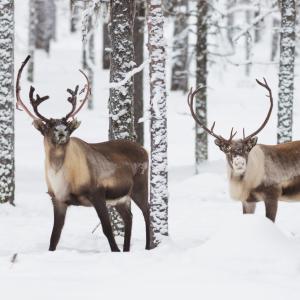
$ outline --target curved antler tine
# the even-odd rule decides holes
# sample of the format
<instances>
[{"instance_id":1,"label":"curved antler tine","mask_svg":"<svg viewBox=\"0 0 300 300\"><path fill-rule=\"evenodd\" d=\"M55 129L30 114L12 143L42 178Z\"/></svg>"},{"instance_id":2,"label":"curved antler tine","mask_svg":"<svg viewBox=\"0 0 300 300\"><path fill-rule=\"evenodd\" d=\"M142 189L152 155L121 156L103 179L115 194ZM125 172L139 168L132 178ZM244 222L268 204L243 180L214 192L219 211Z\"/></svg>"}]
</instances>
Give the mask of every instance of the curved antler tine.
<instances>
[{"instance_id":1,"label":"curved antler tine","mask_svg":"<svg viewBox=\"0 0 300 300\"><path fill-rule=\"evenodd\" d=\"M268 90L269 95L266 96L270 99L270 107L266 117L264 121L260 127L254 132L245 138L244 136L244 140L248 140L250 139L259 133L266 125L270 118L273 107L273 102L272 91L267 82L265 78L263 78L263 79L265 83L263 83L257 79L256 80L257 83L263 87Z\"/></svg>"},{"instance_id":2,"label":"curved antler tine","mask_svg":"<svg viewBox=\"0 0 300 300\"><path fill-rule=\"evenodd\" d=\"M29 94L30 102L36 115L37 116L42 120L45 122L49 122L49 119L48 119L39 113L38 108L39 105L46 100L49 99L49 96L46 96L40 97L38 93L36 96L36 98L34 98L34 95L35 89L32 85L30 88Z\"/></svg>"},{"instance_id":3,"label":"curved antler tine","mask_svg":"<svg viewBox=\"0 0 300 300\"><path fill-rule=\"evenodd\" d=\"M80 105L75 112L74 110L73 112L68 114L66 118L67 118L67 119L71 117L74 118L76 114L80 111L85 103L88 99L89 95L90 95L91 91L89 80L87 76L83 71L79 69L79 70L83 75L85 78L87 82L87 84L85 86L86 92L85 96L81 101L80 99L81 104Z\"/></svg>"},{"instance_id":4,"label":"curved antler tine","mask_svg":"<svg viewBox=\"0 0 300 300\"><path fill-rule=\"evenodd\" d=\"M193 108L194 106L194 97L200 90L201 89L205 87L204 86L197 88L193 93L191 88L189 95L188 96L188 103L190 108L191 114L194 120L208 133L214 137L219 140L226 141L221 135L219 135L215 134L213 130L215 125L215 121L213 124L210 130L207 126L206 126L199 120L197 115Z\"/></svg>"},{"instance_id":5,"label":"curved antler tine","mask_svg":"<svg viewBox=\"0 0 300 300\"><path fill-rule=\"evenodd\" d=\"M68 119L74 112L76 108L77 102L77 96L79 88L79 84L78 86L77 84L74 90L74 91L70 89L67 89L67 93L68 91L71 95L71 96L67 98L68 102L70 102L72 104L72 108L70 112L66 115L65 119Z\"/></svg>"},{"instance_id":6,"label":"curved antler tine","mask_svg":"<svg viewBox=\"0 0 300 300\"><path fill-rule=\"evenodd\" d=\"M30 111L25 105L22 100L20 94L21 87L20 86L20 81L23 69L28 62L31 56L29 54L23 62L19 70L17 75L16 86L16 96L17 100L16 103L16 107L18 110L22 110L23 109L32 119L37 120L38 118L33 114Z\"/></svg>"},{"instance_id":7,"label":"curved antler tine","mask_svg":"<svg viewBox=\"0 0 300 300\"><path fill-rule=\"evenodd\" d=\"M229 140L228 139L229 142L232 141L233 137L237 134L237 132L236 130L234 134L233 132L234 128L232 127Z\"/></svg>"},{"instance_id":8,"label":"curved antler tine","mask_svg":"<svg viewBox=\"0 0 300 300\"><path fill-rule=\"evenodd\" d=\"M214 121L212 126L210 130L213 131L213 130L215 126L216 121Z\"/></svg>"}]
</instances>

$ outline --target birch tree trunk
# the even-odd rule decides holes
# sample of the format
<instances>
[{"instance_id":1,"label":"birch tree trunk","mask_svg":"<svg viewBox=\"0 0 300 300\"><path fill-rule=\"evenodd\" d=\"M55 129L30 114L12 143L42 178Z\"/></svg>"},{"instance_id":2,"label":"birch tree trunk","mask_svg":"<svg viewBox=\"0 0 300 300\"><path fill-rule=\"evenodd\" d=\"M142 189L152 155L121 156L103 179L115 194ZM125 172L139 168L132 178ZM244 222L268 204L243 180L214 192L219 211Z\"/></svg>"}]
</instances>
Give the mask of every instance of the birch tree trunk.
<instances>
[{"instance_id":1,"label":"birch tree trunk","mask_svg":"<svg viewBox=\"0 0 300 300\"><path fill-rule=\"evenodd\" d=\"M172 69L171 86L171 90L178 90L187 91L188 87L188 72L187 68L188 54L188 19L187 15L188 11L188 0L179 0L176 4L175 10L176 12L174 24L173 54L172 61Z\"/></svg>"},{"instance_id":2,"label":"birch tree trunk","mask_svg":"<svg viewBox=\"0 0 300 300\"><path fill-rule=\"evenodd\" d=\"M50 51L50 42L54 37L54 29L53 29L55 25L55 8L54 10L55 5L54 0L36 0L36 12L37 16L36 33L35 47L38 49L42 49L46 51L48 54Z\"/></svg>"},{"instance_id":3,"label":"birch tree trunk","mask_svg":"<svg viewBox=\"0 0 300 300\"><path fill-rule=\"evenodd\" d=\"M273 16L272 25L272 34L271 51L271 61L274 61L278 52L279 44L279 32L280 22L276 16Z\"/></svg>"},{"instance_id":4,"label":"birch tree trunk","mask_svg":"<svg viewBox=\"0 0 300 300\"><path fill-rule=\"evenodd\" d=\"M144 94L143 96L144 88L144 72L143 70L138 73L134 75L134 91L133 95L134 99L134 113L135 131L137 136L136 140L140 145L144 145L144 123L142 122L139 123L139 119L143 117L144 107ZM133 37L134 43L134 51L135 61L138 66L142 64L144 60L144 40L145 18L145 0L136 0L136 11L134 21Z\"/></svg>"},{"instance_id":5,"label":"birch tree trunk","mask_svg":"<svg viewBox=\"0 0 300 300\"><path fill-rule=\"evenodd\" d=\"M34 82L34 57L35 49L36 29L36 25L37 21L35 0L30 0L29 3L29 20L28 41L28 51L31 58L29 61L28 66L27 80L30 82Z\"/></svg>"},{"instance_id":6,"label":"birch tree trunk","mask_svg":"<svg viewBox=\"0 0 300 300\"><path fill-rule=\"evenodd\" d=\"M77 27L79 22L79 8L77 4L76 6L76 0L70 0L70 13L71 17L70 20L70 29L71 33L73 33L77 31Z\"/></svg>"},{"instance_id":7,"label":"birch tree trunk","mask_svg":"<svg viewBox=\"0 0 300 300\"><path fill-rule=\"evenodd\" d=\"M272 8L277 8L278 10L278 14L276 11L276 14L273 14L272 27L272 34L271 51L271 61L274 61L277 55L277 54L279 47L279 39L280 23L279 8L278 4L279 4L277 1L273 3Z\"/></svg>"},{"instance_id":8,"label":"birch tree trunk","mask_svg":"<svg viewBox=\"0 0 300 300\"><path fill-rule=\"evenodd\" d=\"M234 46L233 39L234 31L234 27L235 15L232 11L232 13L229 13L227 17L227 36L228 40L233 48ZM236 1L238 0L227 0L226 2L226 6L227 10L231 10L236 4Z\"/></svg>"},{"instance_id":9,"label":"birch tree trunk","mask_svg":"<svg viewBox=\"0 0 300 300\"><path fill-rule=\"evenodd\" d=\"M111 47L112 49L110 61L110 82L118 82L124 79L126 75L135 65L134 58L133 31L133 26L134 0L127 0L117 1L111 0L110 4L111 22L110 29ZM131 77L125 84L120 87L110 89L109 108L109 140L122 139L135 140L134 121L133 96L133 81ZM120 217L114 208L109 209L111 216L114 234L117 235L124 235L124 226Z\"/></svg>"},{"instance_id":10,"label":"birch tree trunk","mask_svg":"<svg viewBox=\"0 0 300 300\"><path fill-rule=\"evenodd\" d=\"M281 3L281 20L280 43L280 55L279 78L278 112L277 135L277 144L292 141L293 109L294 76L295 45L295 25L296 17L295 0L283 0Z\"/></svg>"},{"instance_id":11,"label":"birch tree trunk","mask_svg":"<svg viewBox=\"0 0 300 300\"><path fill-rule=\"evenodd\" d=\"M150 72L150 104L151 120L150 124L151 148L150 188L150 203L151 217L154 234L154 239L153 243L157 245L163 236L168 236L168 182L167 159L167 120L166 99L165 50L165 44L163 32L164 19L161 0L147 0L147 13L148 35L148 46L150 62L149 70Z\"/></svg>"},{"instance_id":12,"label":"birch tree trunk","mask_svg":"<svg viewBox=\"0 0 300 300\"><path fill-rule=\"evenodd\" d=\"M0 81L0 161L0 202L10 202L12 205L14 201L14 172L15 168L14 159L14 0L1 0L0 3Z\"/></svg>"},{"instance_id":13,"label":"birch tree trunk","mask_svg":"<svg viewBox=\"0 0 300 300\"><path fill-rule=\"evenodd\" d=\"M197 9L198 13L197 22L197 35L196 58L196 87L204 86L196 96L195 106L195 110L202 124L207 124L207 91L206 87L207 83L207 27L208 9L208 5L206 0L198 0L198 5ZM208 159L208 139L206 131L201 128L196 122L195 127L196 132L195 137L195 146L196 174L198 174L201 163L202 162Z\"/></svg>"},{"instance_id":14,"label":"birch tree trunk","mask_svg":"<svg viewBox=\"0 0 300 300\"><path fill-rule=\"evenodd\" d=\"M251 57L251 53L252 39L250 31L245 34L245 57L247 64L246 62L245 69L245 75L248 76L250 75L251 67L250 61ZM248 26L251 22L251 11L247 10L246 9L245 16L246 24L248 24ZM246 1L245 3L247 3Z\"/></svg>"},{"instance_id":15,"label":"birch tree trunk","mask_svg":"<svg viewBox=\"0 0 300 300\"><path fill-rule=\"evenodd\" d=\"M87 43L85 46L85 67L86 67L91 88L93 91L94 83L94 71L93 67L95 62L94 35L94 31L92 17L90 17L88 27L89 25L88 31L89 31ZM88 109L92 110L94 107L94 103L93 92L91 92L89 96L88 103Z\"/></svg>"}]
</instances>

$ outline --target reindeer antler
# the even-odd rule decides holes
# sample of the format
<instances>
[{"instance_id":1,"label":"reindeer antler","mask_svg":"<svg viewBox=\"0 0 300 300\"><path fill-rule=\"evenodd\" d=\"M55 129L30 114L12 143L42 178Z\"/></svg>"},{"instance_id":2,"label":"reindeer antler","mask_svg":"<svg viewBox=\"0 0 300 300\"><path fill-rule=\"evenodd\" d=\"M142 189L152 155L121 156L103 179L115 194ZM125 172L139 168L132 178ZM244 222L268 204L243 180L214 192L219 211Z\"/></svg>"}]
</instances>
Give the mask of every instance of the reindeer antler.
<instances>
[{"instance_id":1,"label":"reindeer antler","mask_svg":"<svg viewBox=\"0 0 300 300\"><path fill-rule=\"evenodd\" d=\"M16 108L18 109L22 108L25 112L29 114L29 116L35 120L40 119L46 122L51 121L38 112L38 106L43 102L49 98L49 96L40 97L37 93L35 98L34 96L35 88L31 85L29 93L30 102L33 108L35 115L28 109L21 99L20 92L21 89L20 84L21 75L24 68L30 58L30 55L28 55L22 64L18 72L16 84L16 98L17 96ZM74 118L74 117L81 109L87 100L91 92L90 85L87 75L81 70L79 70L85 78L87 82L83 89L79 94L80 94L86 90L85 97L79 102L81 102L80 106L76 109L77 99L77 95L79 90L79 86L77 85L74 90L68 89L66 90L72 95L66 100L72 104L72 108L70 112L66 115L65 119L69 119L70 117Z\"/></svg>"},{"instance_id":2,"label":"reindeer antler","mask_svg":"<svg viewBox=\"0 0 300 300\"><path fill-rule=\"evenodd\" d=\"M217 139L227 143L229 143L237 133L238 132L233 133L234 128L231 129L231 131L229 139L226 139L220 135L218 135L213 131L215 126L215 123L217 122L214 121L212 126L211 129L210 129L203 124L199 119L193 107L194 107L194 98L197 93L204 87L200 87L193 92L191 87L189 94L188 95L188 105L189 105L192 116L197 123L208 133Z\"/></svg>"},{"instance_id":3,"label":"reindeer antler","mask_svg":"<svg viewBox=\"0 0 300 300\"><path fill-rule=\"evenodd\" d=\"M271 88L269 86L265 78L263 78L264 82L264 83L256 79L256 82L263 87L268 90L269 95L266 96L269 98L270 98L270 107L266 117L264 121L260 127L254 132L246 137L244 131L243 132L243 138L244 140L248 140L257 135L266 125L270 118L273 107L273 100Z\"/></svg>"},{"instance_id":4,"label":"reindeer antler","mask_svg":"<svg viewBox=\"0 0 300 300\"><path fill-rule=\"evenodd\" d=\"M201 87L192 92L192 88L188 96L188 104L190 108L191 112L192 115L195 121L207 132L211 135L220 140L222 140L225 142L230 142L236 134L237 132L233 133L233 128L231 129L230 138L227 140L225 139L220 135L215 134L213 130L215 125L215 121L210 129L209 130L205 125L200 122L193 108L193 106L194 96L199 92L202 87ZM245 131L243 127L243 140L248 140L257 135L266 125L270 117L272 111L273 105L273 101L272 92L265 78L263 78L264 82L264 83L256 79L256 82L263 87L270 93L266 96L270 98L270 107L267 115L264 121L260 127L254 132L246 137L245 136Z\"/></svg>"},{"instance_id":5,"label":"reindeer antler","mask_svg":"<svg viewBox=\"0 0 300 300\"><path fill-rule=\"evenodd\" d=\"M67 114L65 118L67 119L70 118L70 117L74 112L76 108L77 100L77 96L79 88L79 85L77 85L74 90L74 91L70 89L67 89L67 93L68 92L72 95L66 100L72 104L72 108L70 112Z\"/></svg>"},{"instance_id":6,"label":"reindeer antler","mask_svg":"<svg viewBox=\"0 0 300 300\"><path fill-rule=\"evenodd\" d=\"M21 89L20 84L21 75L24 68L30 58L30 55L28 55L22 64L18 72L16 84L16 99L17 97L16 108L20 110L21 110L20 107L22 107L25 112L32 118L36 120L39 118L46 122L50 120L46 118L39 113L37 109L38 105L49 98L49 96L40 97L37 93L35 100L33 94L34 94L35 88L31 86L29 94L30 100L30 102L33 108L36 115L36 116L30 112L30 111L26 106L21 99L20 92Z\"/></svg>"},{"instance_id":7,"label":"reindeer antler","mask_svg":"<svg viewBox=\"0 0 300 300\"><path fill-rule=\"evenodd\" d=\"M50 98L49 97L48 95L46 96L40 97L39 94L36 94L36 98L34 98L34 93L35 89L32 85L30 88L29 94L30 102L36 115L37 116L42 120L46 122L47 122L50 120L48 119L39 113L38 108L39 105L46 100Z\"/></svg>"},{"instance_id":8,"label":"reindeer antler","mask_svg":"<svg viewBox=\"0 0 300 300\"><path fill-rule=\"evenodd\" d=\"M22 64L18 72L16 83L16 99L17 97L16 108L19 110L23 110L19 107L22 107L25 112L32 118L35 120L37 119L37 117L31 113L29 109L27 108L21 99L20 92L21 89L20 84L21 75L23 70L25 66L29 60L31 56L29 55L28 55Z\"/></svg>"},{"instance_id":9,"label":"reindeer antler","mask_svg":"<svg viewBox=\"0 0 300 300\"><path fill-rule=\"evenodd\" d=\"M78 85L76 86L75 91L71 91L70 89L66 90L70 93L71 93L71 97L68 98L68 101L72 103L72 108L71 112L67 114L66 119L70 118L74 118L76 114L80 111L87 100L91 92L90 85L87 75L81 70L79 70L83 75L85 78L87 82L80 94L86 90L86 92L85 97L81 100L80 101L81 103L75 112L76 106L78 89ZM76 97L73 96L76 91Z\"/></svg>"}]
</instances>

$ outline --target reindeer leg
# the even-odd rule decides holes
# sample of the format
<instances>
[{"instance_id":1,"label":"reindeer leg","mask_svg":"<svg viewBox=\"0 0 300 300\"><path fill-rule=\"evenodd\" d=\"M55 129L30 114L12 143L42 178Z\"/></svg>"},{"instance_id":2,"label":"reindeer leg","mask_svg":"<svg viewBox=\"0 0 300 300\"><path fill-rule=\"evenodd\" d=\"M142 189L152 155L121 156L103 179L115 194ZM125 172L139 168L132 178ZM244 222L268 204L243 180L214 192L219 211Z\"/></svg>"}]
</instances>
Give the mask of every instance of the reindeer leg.
<instances>
[{"instance_id":1,"label":"reindeer leg","mask_svg":"<svg viewBox=\"0 0 300 300\"><path fill-rule=\"evenodd\" d=\"M254 202L250 203L244 202L242 202L243 208L243 214L254 214L255 212L256 207L256 203Z\"/></svg>"},{"instance_id":2,"label":"reindeer leg","mask_svg":"<svg viewBox=\"0 0 300 300\"><path fill-rule=\"evenodd\" d=\"M98 192L92 197L91 198L91 202L93 205L97 213L101 223L104 235L107 237L110 247L112 252L120 252L120 251L117 245L114 237L110 220L108 211L106 206L105 199L102 192Z\"/></svg>"},{"instance_id":3,"label":"reindeer leg","mask_svg":"<svg viewBox=\"0 0 300 300\"><path fill-rule=\"evenodd\" d=\"M141 176L135 179L131 194L131 197L133 200L141 210L142 211L145 223L146 231L146 250L154 249L155 245L153 243L153 234L151 225L150 214L150 207L148 201L148 182L147 173L145 173L143 177Z\"/></svg>"},{"instance_id":4,"label":"reindeer leg","mask_svg":"<svg viewBox=\"0 0 300 300\"><path fill-rule=\"evenodd\" d=\"M277 199L273 199L271 200L266 200L264 201L265 205L266 213L266 217L270 219L271 221L275 222L276 215L278 206L278 201Z\"/></svg>"},{"instance_id":5,"label":"reindeer leg","mask_svg":"<svg viewBox=\"0 0 300 300\"><path fill-rule=\"evenodd\" d=\"M132 215L130 207L131 206L126 203L122 204L115 206L116 209L121 216L124 222L125 228L125 235L124 240L123 251L126 252L130 251L130 246L132 227Z\"/></svg>"},{"instance_id":6,"label":"reindeer leg","mask_svg":"<svg viewBox=\"0 0 300 300\"><path fill-rule=\"evenodd\" d=\"M52 201L54 213L54 222L51 236L50 241L49 251L55 251L60 238L62 229L64 225L67 207L67 205L66 204L56 200L55 198L52 198Z\"/></svg>"}]
</instances>

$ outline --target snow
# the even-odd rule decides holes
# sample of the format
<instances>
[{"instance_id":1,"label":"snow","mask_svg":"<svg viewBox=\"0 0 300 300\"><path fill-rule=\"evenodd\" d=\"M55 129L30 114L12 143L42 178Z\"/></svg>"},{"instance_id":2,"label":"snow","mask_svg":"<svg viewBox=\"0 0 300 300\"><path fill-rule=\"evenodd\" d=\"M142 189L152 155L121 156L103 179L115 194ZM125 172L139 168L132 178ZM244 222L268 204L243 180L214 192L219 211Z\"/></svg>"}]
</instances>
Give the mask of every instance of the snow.
<instances>
[{"instance_id":1,"label":"snow","mask_svg":"<svg viewBox=\"0 0 300 300\"><path fill-rule=\"evenodd\" d=\"M300 293L300 203L280 203L275 225L265 218L263 204L259 203L256 215L243 216L240 203L230 199L226 177L225 157L209 137L209 161L203 164L198 175L194 175L194 123L189 113L185 95L180 92L169 93L168 117L169 209L169 225L170 237L165 239L158 248L150 251L144 250L145 242L144 223L139 209L133 205L133 224L132 249L130 253L111 253L106 239L99 228L93 235L92 231L99 221L93 208L72 207L68 213L57 252L47 252L52 226L52 205L46 190L43 167L44 159L42 136L32 125L32 121L24 112L16 111L16 208L6 204L0 206L0 277L1 299L9 300L86 299L159 299L252 300L281 299L298 300ZM230 66L223 74L211 67L208 83L208 121L210 125L216 120L215 132L227 137L233 125L241 133L244 126L247 134L258 128L267 113L269 103L264 91L253 79L265 77L273 91L276 108L277 100L277 69L272 65L253 66L250 78L243 78L243 67ZM41 105L41 111L47 117L61 117L71 110L67 98L66 88L85 83L78 71L81 56L80 33L70 36L68 32L68 24L59 27L58 43L53 44L50 56L36 52L36 81L34 85L40 94L50 94L50 99ZM77 117L83 123L73 134L89 142L107 140L108 122L108 112L107 108L109 72L103 70L97 65L95 69L95 111L82 110ZM24 29L28 19L20 16L27 11L26 0L16 0L16 20L17 32L15 57L18 68L27 54ZM270 122L259 135L259 142L269 144L276 143L276 110L274 109ZM300 96L296 84L294 122L294 139L300 139L300 124L298 100ZM68 2L59 1L59 21L66 17ZM29 85L23 76L22 81L22 97L27 101ZM262 61L268 59L269 52L260 57ZM145 99L149 99L149 91L145 87ZM10 262L16 252L16 261ZM96 44L100 45L98 32ZM149 142L149 131L145 138ZM146 129L150 121L145 121ZM148 80L147 70L144 79ZM167 45L172 45L170 38Z\"/></svg>"}]
</instances>

